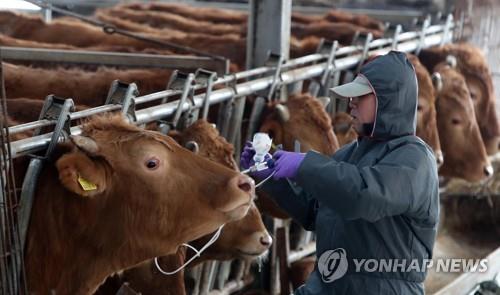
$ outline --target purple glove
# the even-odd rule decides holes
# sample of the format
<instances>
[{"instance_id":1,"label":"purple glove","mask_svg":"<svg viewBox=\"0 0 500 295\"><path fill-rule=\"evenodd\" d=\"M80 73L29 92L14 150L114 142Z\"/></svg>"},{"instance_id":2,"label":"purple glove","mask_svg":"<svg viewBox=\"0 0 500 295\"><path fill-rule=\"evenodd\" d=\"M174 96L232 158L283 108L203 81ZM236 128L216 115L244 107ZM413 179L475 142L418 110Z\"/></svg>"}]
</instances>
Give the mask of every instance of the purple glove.
<instances>
[{"instance_id":1,"label":"purple glove","mask_svg":"<svg viewBox=\"0 0 500 295\"><path fill-rule=\"evenodd\" d=\"M246 170L247 169L255 164L253 158L255 154L255 151L253 147L251 142L247 142L241 155L240 156L240 164L241 168ZM257 171L250 174L250 175L259 180L261 180L266 178L275 170L273 169L264 169L266 170ZM266 154L265 158L266 162L270 157L271 156L267 155Z\"/></svg>"},{"instance_id":2,"label":"purple glove","mask_svg":"<svg viewBox=\"0 0 500 295\"><path fill-rule=\"evenodd\" d=\"M273 153L273 158L275 162L275 170L276 172L273 177L276 180L283 178L289 178L294 179L296 176L300 165L305 157L306 154L304 153L287 152L287 151L280 150Z\"/></svg>"}]
</instances>

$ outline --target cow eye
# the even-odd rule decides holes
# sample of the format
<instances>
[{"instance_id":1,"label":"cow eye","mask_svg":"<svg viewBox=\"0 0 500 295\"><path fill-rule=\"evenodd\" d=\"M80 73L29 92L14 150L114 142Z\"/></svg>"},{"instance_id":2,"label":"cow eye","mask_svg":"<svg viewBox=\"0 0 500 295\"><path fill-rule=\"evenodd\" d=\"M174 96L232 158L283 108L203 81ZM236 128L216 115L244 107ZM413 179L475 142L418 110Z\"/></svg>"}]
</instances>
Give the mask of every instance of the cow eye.
<instances>
[{"instance_id":1,"label":"cow eye","mask_svg":"<svg viewBox=\"0 0 500 295\"><path fill-rule=\"evenodd\" d=\"M151 170L156 170L154 169L158 168L160 160L159 162L159 160L155 158L150 158L152 159L148 159L145 164L147 168Z\"/></svg>"},{"instance_id":2,"label":"cow eye","mask_svg":"<svg viewBox=\"0 0 500 295\"><path fill-rule=\"evenodd\" d=\"M418 105L417 108L418 111L422 111L423 107L420 105Z\"/></svg>"},{"instance_id":3,"label":"cow eye","mask_svg":"<svg viewBox=\"0 0 500 295\"><path fill-rule=\"evenodd\" d=\"M452 124L455 125L459 125L461 122L461 120L456 118L453 118L452 120Z\"/></svg>"}]
</instances>

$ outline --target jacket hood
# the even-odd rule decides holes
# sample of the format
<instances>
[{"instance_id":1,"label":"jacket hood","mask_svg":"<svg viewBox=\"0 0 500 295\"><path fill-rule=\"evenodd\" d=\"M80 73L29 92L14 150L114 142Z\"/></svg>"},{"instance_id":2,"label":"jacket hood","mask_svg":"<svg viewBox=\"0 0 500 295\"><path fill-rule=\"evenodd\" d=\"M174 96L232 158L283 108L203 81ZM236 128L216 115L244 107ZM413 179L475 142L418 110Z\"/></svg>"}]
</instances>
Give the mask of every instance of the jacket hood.
<instances>
[{"instance_id":1,"label":"jacket hood","mask_svg":"<svg viewBox=\"0 0 500 295\"><path fill-rule=\"evenodd\" d=\"M387 54L376 58L364 65L361 70L360 74L366 77L370 83L376 96L377 101L376 116L372 133L372 137L378 139L389 139L406 135L415 134L416 130L418 87L416 75L414 68L407 58L405 53L392 51Z\"/></svg>"}]
</instances>

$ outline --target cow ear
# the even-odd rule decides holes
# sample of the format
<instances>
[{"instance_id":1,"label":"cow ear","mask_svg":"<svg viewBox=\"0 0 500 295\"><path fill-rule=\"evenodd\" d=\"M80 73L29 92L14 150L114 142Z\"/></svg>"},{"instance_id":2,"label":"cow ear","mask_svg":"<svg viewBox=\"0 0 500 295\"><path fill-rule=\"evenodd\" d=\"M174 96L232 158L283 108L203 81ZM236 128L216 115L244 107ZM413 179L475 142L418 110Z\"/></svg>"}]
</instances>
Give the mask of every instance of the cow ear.
<instances>
[{"instance_id":1,"label":"cow ear","mask_svg":"<svg viewBox=\"0 0 500 295\"><path fill-rule=\"evenodd\" d=\"M450 66L452 68L456 68L457 66L457 58L453 55L448 55L446 58L446 64Z\"/></svg>"},{"instance_id":2,"label":"cow ear","mask_svg":"<svg viewBox=\"0 0 500 295\"><path fill-rule=\"evenodd\" d=\"M260 129L260 132L263 132L268 134L272 139L274 144L284 143L284 135L283 128L282 124L281 124L275 120L270 120L268 121L263 123Z\"/></svg>"},{"instance_id":3,"label":"cow ear","mask_svg":"<svg viewBox=\"0 0 500 295\"><path fill-rule=\"evenodd\" d=\"M431 77L433 84L434 87L436 91L436 94L440 92L442 92L441 91L443 87L443 83L441 75L439 72L434 72Z\"/></svg>"},{"instance_id":4,"label":"cow ear","mask_svg":"<svg viewBox=\"0 0 500 295\"><path fill-rule=\"evenodd\" d=\"M103 160L96 158L91 158L84 152L76 149L72 152L64 155L56 161L56 165L59 175L59 179L62 185L71 192L83 197L91 197L103 193L106 189L106 172Z\"/></svg>"},{"instance_id":5,"label":"cow ear","mask_svg":"<svg viewBox=\"0 0 500 295\"><path fill-rule=\"evenodd\" d=\"M181 134L182 133L176 130L172 130L170 131L169 131L167 135L171 137L178 143L180 143L182 138Z\"/></svg>"},{"instance_id":6,"label":"cow ear","mask_svg":"<svg viewBox=\"0 0 500 295\"><path fill-rule=\"evenodd\" d=\"M197 142L192 140L188 141L184 144L184 146L185 148L191 151L196 154L200 153L199 152L199 146Z\"/></svg>"},{"instance_id":7,"label":"cow ear","mask_svg":"<svg viewBox=\"0 0 500 295\"><path fill-rule=\"evenodd\" d=\"M99 151L99 148L97 144L92 138L83 136L73 135L69 137L71 140L77 147L85 152L90 155L97 155Z\"/></svg>"},{"instance_id":8,"label":"cow ear","mask_svg":"<svg viewBox=\"0 0 500 295\"><path fill-rule=\"evenodd\" d=\"M278 116L282 123L283 123L287 122L290 118L290 113L287 106L286 106L282 104L277 104L275 107L278 114Z\"/></svg>"}]
</instances>

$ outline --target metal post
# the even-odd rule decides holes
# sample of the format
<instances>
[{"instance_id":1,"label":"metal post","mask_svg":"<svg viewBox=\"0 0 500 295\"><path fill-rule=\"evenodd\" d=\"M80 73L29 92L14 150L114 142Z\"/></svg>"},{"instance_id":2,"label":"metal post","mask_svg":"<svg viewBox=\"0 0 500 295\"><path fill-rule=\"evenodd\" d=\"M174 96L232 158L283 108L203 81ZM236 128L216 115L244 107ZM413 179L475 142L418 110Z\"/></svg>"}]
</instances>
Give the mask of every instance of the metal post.
<instances>
[{"instance_id":1,"label":"metal post","mask_svg":"<svg viewBox=\"0 0 500 295\"><path fill-rule=\"evenodd\" d=\"M48 4L47 7L48 8L42 8L41 13L42 11L44 21L47 23L50 23L52 20L52 8L51 10L52 4Z\"/></svg>"},{"instance_id":2,"label":"metal post","mask_svg":"<svg viewBox=\"0 0 500 295\"><path fill-rule=\"evenodd\" d=\"M247 69L254 68L262 66L266 62L269 50L270 51L280 55L286 60L289 58L290 27L292 0L251 0L249 4L250 8L247 39Z\"/></svg>"},{"instance_id":3,"label":"metal post","mask_svg":"<svg viewBox=\"0 0 500 295\"><path fill-rule=\"evenodd\" d=\"M284 61L288 60L289 56L291 24L291 14L292 0L251 0L249 4L250 12L248 22L247 45L247 69L259 67L265 64L268 58L268 53L272 52L282 57ZM288 94L285 88L280 93L280 99L285 101Z\"/></svg>"},{"instance_id":4,"label":"metal post","mask_svg":"<svg viewBox=\"0 0 500 295\"><path fill-rule=\"evenodd\" d=\"M392 46L391 46L393 50L398 50L398 39L399 35L402 31L402 26L399 24L398 24L395 29L392 41Z\"/></svg>"}]
</instances>

